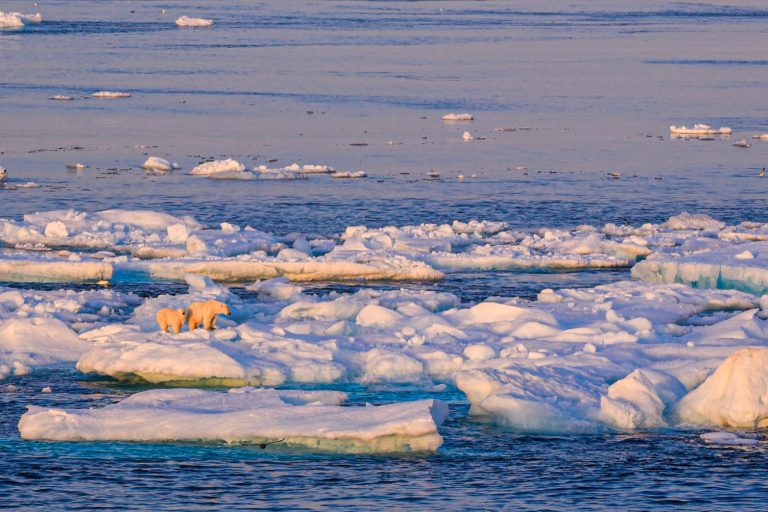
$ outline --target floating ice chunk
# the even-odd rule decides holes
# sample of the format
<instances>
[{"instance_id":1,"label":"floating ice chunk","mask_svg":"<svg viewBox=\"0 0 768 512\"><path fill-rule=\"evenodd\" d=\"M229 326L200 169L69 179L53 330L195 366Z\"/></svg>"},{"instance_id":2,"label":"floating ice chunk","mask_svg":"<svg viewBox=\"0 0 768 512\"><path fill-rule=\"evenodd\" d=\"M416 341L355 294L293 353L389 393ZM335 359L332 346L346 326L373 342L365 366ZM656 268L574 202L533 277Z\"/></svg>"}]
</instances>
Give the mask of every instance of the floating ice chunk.
<instances>
[{"instance_id":1,"label":"floating ice chunk","mask_svg":"<svg viewBox=\"0 0 768 512\"><path fill-rule=\"evenodd\" d=\"M20 28L24 26L24 22L20 13L5 13L0 10L0 28Z\"/></svg>"},{"instance_id":2,"label":"floating ice chunk","mask_svg":"<svg viewBox=\"0 0 768 512\"><path fill-rule=\"evenodd\" d=\"M259 166L255 170L260 180L261 179L290 180L301 179L305 177L300 172L300 167L295 163L294 166L290 166L282 169L271 169L264 165Z\"/></svg>"},{"instance_id":3,"label":"floating ice chunk","mask_svg":"<svg viewBox=\"0 0 768 512\"><path fill-rule=\"evenodd\" d=\"M63 441L83 440L150 441L218 441L263 444L274 442L291 446L302 446L325 451L366 452L370 453L385 452L434 451L443 443L437 427L447 418L447 405L437 400L426 400L371 407L340 407L346 397L343 393L328 391L290 391L267 389L240 388L224 393L191 389L155 390L137 393L119 403L99 409L76 410L48 409L31 406L18 423L23 439L39 439Z\"/></svg>"},{"instance_id":4,"label":"floating ice chunk","mask_svg":"<svg viewBox=\"0 0 768 512\"><path fill-rule=\"evenodd\" d=\"M175 20L176 26L183 27L197 28L200 27L209 27L213 25L213 20L209 19L188 17L186 16L182 16Z\"/></svg>"},{"instance_id":5,"label":"floating ice chunk","mask_svg":"<svg viewBox=\"0 0 768 512\"><path fill-rule=\"evenodd\" d=\"M187 225L183 224L173 224L168 226L167 227L167 232L168 238L171 243L178 244L185 244L190 235L190 231Z\"/></svg>"},{"instance_id":6,"label":"floating ice chunk","mask_svg":"<svg viewBox=\"0 0 768 512\"><path fill-rule=\"evenodd\" d=\"M733 353L698 387L683 397L675 406L675 411L680 421L689 423L741 428L765 428L768 424L768 403L764 398L768 393L768 348L744 348Z\"/></svg>"},{"instance_id":7,"label":"floating ice chunk","mask_svg":"<svg viewBox=\"0 0 768 512\"><path fill-rule=\"evenodd\" d=\"M66 163L66 168L68 169L77 170L79 171L85 168L85 165L81 163L77 162Z\"/></svg>"},{"instance_id":8,"label":"floating ice chunk","mask_svg":"<svg viewBox=\"0 0 768 512\"><path fill-rule=\"evenodd\" d=\"M732 129L728 127L713 128L709 125L705 124L695 124L693 128L688 128L685 126L670 126L670 133L677 135L719 135L717 134L727 135L732 133Z\"/></svg>"},{"instance_id":9,"label":"floating ice chunk","mask_svg":"<svg viewBox=\"0 0 768 512\"><path fill-rule=\"evenodd\" d=\"M42 23L43 19L41 14L39 13L32 14L10 13L16 15L20 16L24 22L28 23L37 24Z\"/></svg>"},{"instance_id":10,"label":"floating ice chunk","mask_svg":"<svg viewBox=\"0 0 768 512\"><path fill-rule=\"evenodd\" d=\"M751 251L747 250L735 255L734 258L736 259L745 260L749 260L754 259L754 255Z\"/></svg>"},{"instance_id":11,"label":"floating ice chunk","mask_svg":"<svg viewBox=\"0 0 768 512\"><path fill-rule=\"evenodd\" d=\"M768 133L762 133L764 134L760 134L754 135L751 137L754 139L768 141Z\"/></svg>"},{"instance_id":12,"label":"floating ice chunk","mask_svg":"<svg viewBox=\"0 0 768 512\"><path fill-rule=\"evenodd\" d=\"M142 169L149 170L153 170L163 172L167 172L175 168L171 162L165 159L159 157L151 156L141 165Z\"/></svg>"},{"instance_id":13,"label":"floating ice chunk","mask_svg":"<svg viewBox=\"0 0 768 512\"><path fill-rule=\"evenodd\" d=\"M132 96L130 93L114 91L98 91L91 94L91 96L95 98L110 99L128 98Z\"/></svg>"},{"instance_id":14,"label":"floating ice chunk","mask_svg":"<svg viewBox=\"0 0 768 512\"><path fill-rule=\"evenodd\" d=\"M350 178L350 179L367 177L367 173L363 171L350 172L344 171L334 172L331 176L334 178Z\"/></svg>"},{"instance_id":15,"label":"floating ice chunk","mask_svg":"<svg viewBox=\"0 0 768 512\"><path fill-rule=\"evenodd\" d=\"M245 171L245 166L233 159L206 162L195 167L191 170L189 174L196 175L209 176L213 174L225 172L241 172Z\"/></svg>"},{"instance_id":16,"label":"floating ice chunk","mask_svg":"<svg viewBox=\"0 0 768 512\"><path fill-rule=\"evenodd\" d=\"M443 115L442 118L443 121L472 121L474 118L472 114L466 113L457 114L453 113L448 113L450 114Z\"/></svg>"},{"instance_id":17,"label":"floating ice chunk","mask_svg":"<svg viewBox=\"0 0 768 512\"><path fill-rule=\"evenodd\" d=\"M303 289L299 286L290 283L289 279L282 277L260 281L245 287L250 290L257 292L260 299L274 301L294 301L299 299L302 295Z\"/></svg>"},{"instance_id":18,"label":"floating ice chunk","mask_svg":"<svg viewBox=\"0 0 768 512\"><path fill-rule=\"evenodd\" d=\"M57 101L70 101L74 100L74 97L67 95L55 95L50 98L50 100Z\"/></svg>"},{"instance_id":19,"label":"floating ice chunk","mask_svg":"<svg viewBox=\"0 0 768 512\"><path fill-rule=\"evenodd\" d=\"M729 446L734 446L755 445L759 444L759 440L753 437L741 437L735 433L718 431L720 432L709 432L700 435L700 438L709 444Z\"/></svg>"},{"instance_id":20,"label":"floating ice chunk","mask_svg":"<svg viewBox=\"0 0 768 512\"><path fill-rule=\"evenodd\" d=\"M209 278L203 275L189 274L185 274L184 279L190 287L189 292L191 294L198 294L208 296L225 296L229 294L229 292L226 287L216 284Z\"/></svg>"},{"instance_id":21,"label":"floating ice chunk","mask_svg":"<svg viewBox=\"0 0 768 512\"><path fill-rule=\"evenodd\" d=\"M462 136L462 139L465 141L470 141L475 140L475 139L469 131L465 131Z\"/></svg>"}]
</instances>

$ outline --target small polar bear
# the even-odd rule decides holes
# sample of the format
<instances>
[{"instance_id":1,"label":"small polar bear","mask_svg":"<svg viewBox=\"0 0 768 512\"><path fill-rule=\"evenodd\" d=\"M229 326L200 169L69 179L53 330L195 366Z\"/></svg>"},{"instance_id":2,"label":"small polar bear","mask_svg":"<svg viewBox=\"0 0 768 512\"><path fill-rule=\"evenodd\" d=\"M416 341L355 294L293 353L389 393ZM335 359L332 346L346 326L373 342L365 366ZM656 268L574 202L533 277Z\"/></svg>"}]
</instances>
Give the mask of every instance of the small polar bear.
<instances>
[{"instance_id":1,"label":"small polar bear","mask_svg":"<svg viewBox=\"0 0 768 512\"><path fill-rule=\"evenodd\" d=\"M213 300L209 300L205 302L196 302L190 305L188 314L189 330L193 331L201 324L205 330L214 330L217 314L231 315L231 311L227 305L221 302Z\"/></svg>"},{"instance_id":2,"label":"small polar bear","mask_svg":"<svg viewBox=\"0 0 768 512\"><path fill-rule=\"evenodd\" d=\"M156 320L162 331L167 333L170 326L174 334L178 334L181 330L183 325L189 314L188 310L183 308L177 309L165 308L158 311L156 315Z\"/></svg>"}]
</instances>

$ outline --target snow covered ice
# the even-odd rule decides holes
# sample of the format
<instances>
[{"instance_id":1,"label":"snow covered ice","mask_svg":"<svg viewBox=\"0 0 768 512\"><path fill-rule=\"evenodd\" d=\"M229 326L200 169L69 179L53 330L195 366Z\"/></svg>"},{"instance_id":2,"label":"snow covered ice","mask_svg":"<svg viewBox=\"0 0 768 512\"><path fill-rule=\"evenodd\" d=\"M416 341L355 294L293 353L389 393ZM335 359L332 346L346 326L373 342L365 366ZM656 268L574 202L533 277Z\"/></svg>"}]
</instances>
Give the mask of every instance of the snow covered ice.
<instances>
[{"instance_id":1,"label":"snow covered ice","mask_svg":"<svg viewBox=\"0 0 768 512\"><path fill-rule=\"evenodd\" d=\"M447 417L447 406L436 399L368 407L341 407L346 397L343 393L331 391L295 391L267 389L241 388L224 393L191 389L155 390L134 394L117 404L98 409L79 410L49 409L31 406L18 423L22 438L67 441L117 440L122 441L215 441L259 444L277 442L284 445L305 447L316 450L368 453L435 451L443 442L437 428Z\"/></svg>"}]
</instances>

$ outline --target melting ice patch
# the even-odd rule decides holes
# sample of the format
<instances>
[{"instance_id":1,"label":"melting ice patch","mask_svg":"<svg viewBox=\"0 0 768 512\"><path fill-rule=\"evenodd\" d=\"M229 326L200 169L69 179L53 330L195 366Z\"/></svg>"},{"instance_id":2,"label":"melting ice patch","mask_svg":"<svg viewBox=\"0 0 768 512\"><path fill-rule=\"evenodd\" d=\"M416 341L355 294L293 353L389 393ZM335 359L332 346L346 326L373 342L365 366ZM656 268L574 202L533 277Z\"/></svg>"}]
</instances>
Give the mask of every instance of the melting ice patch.
<instances>
[{"instance_id":1,"label":"melting ice patch","mask_svg":"<svg viewBox=\"0 0 768 512\"><path fill-rule=\"evenodd\" d=\"M277 443L292 446L301 446L316 450L367 453L434 451L443 443L437 427L447 418L448 407L437 399L378 406L341 407L347 395L332 391L291 391L268 389L240 388L224 393L191 389L156 390L137 393L119 403L99 409L82 410L30 407L18 423L22 438L62 441L95 441L99 440L156 442L179 441L223 441L229 443Z\"/></svg>"}]
</instances>

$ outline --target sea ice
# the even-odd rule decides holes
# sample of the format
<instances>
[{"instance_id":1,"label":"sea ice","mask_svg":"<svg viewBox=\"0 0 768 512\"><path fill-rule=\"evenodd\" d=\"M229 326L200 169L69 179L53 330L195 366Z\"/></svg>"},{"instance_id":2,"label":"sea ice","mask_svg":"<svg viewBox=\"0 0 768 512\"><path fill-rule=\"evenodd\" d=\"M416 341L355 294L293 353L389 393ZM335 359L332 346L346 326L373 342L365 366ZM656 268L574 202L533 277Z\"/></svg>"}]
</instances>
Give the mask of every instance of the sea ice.
<instances>
[{"instance_id":1,"label":"sea ice","mask_svg":"<svg viewBox=\"0 0 768 512\"><path fill-rule=\"evenodd\" d=\"M241 172L245 171L245 166L233 159L225 159L227 160L212 161L203 163L193 168L189 174L193 175L210 176L213 174L227 172Z\"/></svg>"},{"instance_id":2,"label":"sea ice","mask_svg":"<svg viewBox=\"0 0 768 512\"><path fill-rule=\"evenodd\" d=\"M453 113L448 113L450 114L443 115L442 118L443 121L472 121L474 118L472 114L466 113L457 114Z\"/></svg>"},{"instance_id":3,"label":"sea ice","mask_svg":"<svg viewBox=\"0 0 768 512\"><path fill-rule=\"evenodd\" d=\"M167 160L160 157L150 156L144 163L141 167L146 170L151 170L163 172L167 172L173 169L178 169L178 164L174 164Z\"/></svg>"},{"instance_id":4,"label":"sea ice","mask_svg":"<svg viewBox=\"0 0 768 512\"><path fill-rule=\"evenodd\" d=\"M98 91L91 94L91 96L95 98L110 99L128 98L131 97L131 93L112 91Z\"/></svg>"},{"instance_id":5,"label":"sea ice","mask_svg":"<svg viewBox=\"0 0 768 512\"><path fill-rule=\"evenodd\" d=\"M176 26L183 27L190 27L194 28L201 27L209 27L213 25L213 20L209 19L188 17L186 16L182 16L175 20Z\"/></svg>"},{"instance_id":6,"label":"sea ice","mask_svg":"<svg viewBox=\"0 0 768 512\"><path fill-rule=\"evenodd\" d=\"M279 444L304 447L316 450L367 453L434 451L443 443L437 427L447 418L448 407L437 399L364 407L342 407L346 394L332 391L297 391L266 389L239 388L225 393L192 389L156 390L137 393L116 404L99 409L62 409L31 406L18 423L22 438L62 441L91 441L102 440L154 442L183 441L223 441L229 443Z\"/></svg>"}]
</instances>

